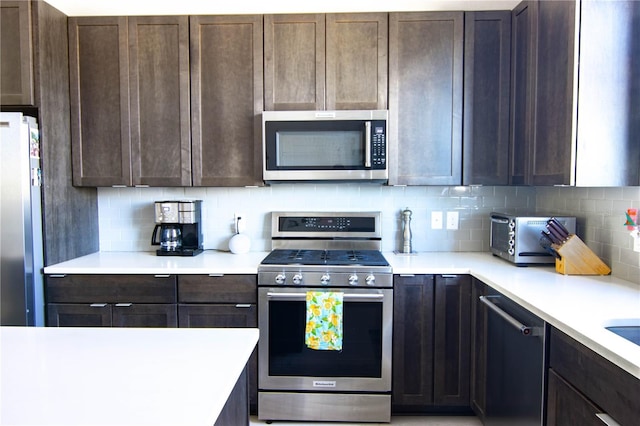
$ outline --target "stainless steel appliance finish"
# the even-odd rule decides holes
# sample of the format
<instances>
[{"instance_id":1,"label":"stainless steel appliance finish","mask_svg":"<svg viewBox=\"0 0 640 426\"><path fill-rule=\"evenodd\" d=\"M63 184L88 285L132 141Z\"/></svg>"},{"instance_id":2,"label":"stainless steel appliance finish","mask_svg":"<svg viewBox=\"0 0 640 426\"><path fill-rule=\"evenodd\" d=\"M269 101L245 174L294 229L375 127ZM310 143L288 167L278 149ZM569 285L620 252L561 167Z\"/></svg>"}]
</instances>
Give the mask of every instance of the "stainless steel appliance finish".
<instances>
[{"instance_id":1,"label":"stainless steel appliance finish","mask_svg":"<svg viewBox=\"0 0 640 426\"><path fill-rule=\"evenodd\" d=\"M546 325L544 321L496 291L491 289L487 295L479 297L487 312L487 330L486 403L484 424L488 426L510 425L519 426L542 426L544 417L545 357Z\"/></svg>"},{"instance_id":2,"label":"stainless steel appliance finish","mask_svg":"<svg viewBox=\"0 0 640 426\"><path fill-rule=\"evenodd\" d=\"M154 208L156 225L152 233L151 244L161 246L155 253L159 256L195 256L203 251L203 240L201 218L201 200L194 200L192 201L161 201L155 202Z\"/></svg>"},{"instance_id":3,"label":"stainless steel appliance finish","mask_svg":"<svg viewBox=\"0 0 640 426\"><path fill-rule=\"evenodd\" d=\"M263 153L263 179L267 182L296 181L363 181L384 182L388 181L388 110L343 110L341 111L264 111L262 117Z\"/></svg>"},{"instance_id":4,"label":"stainless steel appliance finish","mask_svg":"<svg viewBox=\"0 0 640 426\"><path fill-rule=\"evenodd\" d=\"M42 222L40 150L39 132L35 118L24 116L19 113L0 113L1 182L0 251L1 255L0 308L0 326L27 325L44 326L44 302L42 270L44 266Z\"/></svg>"},{"instance_id":5,"label":"stainless steel appliance finish","mask_svg":"<svg viewBox=\"0 0 640 426\"><path fill-rule=\"evenodd\" d=\"M517 265L540 264L555 264L555 258L543 248L540 242L541 232L546 229L547 221L553 216L571 233L575 233L576 221L575 217L532 215L528 216L494 212L490 214L491 222L491 228L490 249L493 254Z\"/></svg>"},{"instance_id":6,"label":"stainless steel appliance finish","mask_svg":"<svg viewBox=\"0 0 640 426\"><path fill-rule=\"evenodd\" d=\"M359 213L302 213L276 212L272 215L272 244L275 249L264 259L258 269L258 297L260 338L259 345L259 392L258 417L264 420L343 421L386 422L390 421L393 293L393 284L391 267L379 250L381 241L379 212ZM306 296L308 291L330 291L343 293L343 351L320 351L307 348L304 343Z\"/></svg>"}]
</instances>

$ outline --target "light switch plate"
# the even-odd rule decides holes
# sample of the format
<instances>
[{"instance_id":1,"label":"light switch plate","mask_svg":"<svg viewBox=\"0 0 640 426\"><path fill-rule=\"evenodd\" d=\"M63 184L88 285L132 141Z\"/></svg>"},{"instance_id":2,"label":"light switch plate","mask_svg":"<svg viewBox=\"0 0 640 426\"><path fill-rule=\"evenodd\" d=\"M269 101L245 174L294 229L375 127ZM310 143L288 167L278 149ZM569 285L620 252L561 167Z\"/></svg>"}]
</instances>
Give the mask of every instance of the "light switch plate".
<instances>
[{"instance_id":1,"label":"light switch plate","mask_svg":"<svg viewBox=\"0 0 640 426\"><path fill-rule=\"evenodd\" d=\"M446 229L451 230L458 230L459 214L457 211L449 211L448 213L447 211L446 221L447 219L446 225Z\"/></svg>"},{"instance_id":2,"label":"light switch plate","mask_svg":"<svg viewBox=\"0 0 640 426\"><path fill-rule=\"evenodd\" d=\"M443 212L441 211L432 211L431 214L431 228L434 229L442 229L443 227Z\"/></svg>"}]
</instances>

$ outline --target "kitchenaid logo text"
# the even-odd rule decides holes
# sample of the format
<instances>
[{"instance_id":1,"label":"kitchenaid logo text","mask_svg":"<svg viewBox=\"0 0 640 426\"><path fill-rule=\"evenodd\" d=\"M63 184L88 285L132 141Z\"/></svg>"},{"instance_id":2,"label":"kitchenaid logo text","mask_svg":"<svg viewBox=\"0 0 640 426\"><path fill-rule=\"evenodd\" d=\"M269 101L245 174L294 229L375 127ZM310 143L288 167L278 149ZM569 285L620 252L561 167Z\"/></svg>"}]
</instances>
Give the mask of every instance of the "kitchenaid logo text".
<instances>
[{"instance_id":1,"label":"kitchenaid logo text","mask_svg":"<svg viewBox=\"0 0 640 426\"><path fill-rule=\"evenodd\" d=\"M336 386L336 381L313 381L313 387L324 388L335 388Z\"/></svg>"}]
</instances>

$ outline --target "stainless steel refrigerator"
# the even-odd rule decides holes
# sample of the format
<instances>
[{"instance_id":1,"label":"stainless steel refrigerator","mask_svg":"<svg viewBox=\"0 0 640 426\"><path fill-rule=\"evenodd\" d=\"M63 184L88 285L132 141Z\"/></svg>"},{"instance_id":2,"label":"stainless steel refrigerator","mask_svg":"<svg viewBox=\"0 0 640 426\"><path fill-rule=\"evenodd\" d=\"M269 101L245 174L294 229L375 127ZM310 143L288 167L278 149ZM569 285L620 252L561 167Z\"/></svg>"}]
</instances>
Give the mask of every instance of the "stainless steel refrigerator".
<instances>
[{"instance_id":1,"label":"stainless steel refrigerator","mask_svg":"<svg viewBox=\"0 0 640 426\"><path fill-rule=\"evenodd\" d=\"M35 118L18 113L4 113L0 114L0 171L1 175L0 188L0 237L1 276L0 287L0 326L17 325L44 326L43 270L44 264L43 251L41 179L39 130Z\"/></svg>"}]
</instances>

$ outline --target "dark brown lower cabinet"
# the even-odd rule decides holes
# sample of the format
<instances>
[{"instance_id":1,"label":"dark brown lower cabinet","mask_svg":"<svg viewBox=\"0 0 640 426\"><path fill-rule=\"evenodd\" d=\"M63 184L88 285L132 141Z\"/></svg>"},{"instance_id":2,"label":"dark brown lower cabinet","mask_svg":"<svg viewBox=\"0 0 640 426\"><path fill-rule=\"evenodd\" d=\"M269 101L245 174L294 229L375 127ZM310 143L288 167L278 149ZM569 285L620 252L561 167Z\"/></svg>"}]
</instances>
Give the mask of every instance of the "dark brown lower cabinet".
<instances>
[{"instance_id":1,"label":"dark brown lower cabinet","mask_svg":"<svg viewBox=\"0 0 640 426\"><path fill-rule=\"evenodd\" d=\"M92 304L48 304L48 326L96 327L100 326L111 327L177 327L177 313L175 304L135 304L129 303L118 304L96 303Z\"/></svg>"},{"instance_id":2,"label":"dark brown lower cabinet","mask_svg":"<svg viewBox=\"0 0 640 426\"><path fill-rule=\"evenodd\" d=\"M640 417L640 405L637 400L640 393L640 380L555 328L550 330L549 353L549 375L547 403L547 426L599 425L616 423L605 423L599 418L607 416L621 426L636 426Z\"/></svg>"},{"instance_id":3,"label":"dark brown lower cabinet","mask_svg":"<svg viewBox=\"0 0 640 426\"><path fill-rule=\"evenodd\" d=\"M392 410L398 413L469 412L470 336L470 311L471 277L466 275L395 275L394 280L394 325Z\"/></svg>"},{"instance_id":4,"label":"dark brown lower cabinet","mask_svg":"<svg viewBox=\"0 0 640 426\"><path fill-rule=\"evenodd\" d=\"M247 275L179 275L178 280L178 305L179 327L257 328L257 275ZM249 412L257 414L257 398L258 394L257 375L257 347L250 358L247 365L249 397Z\"/></svg>"},{"instance_id":5,"label":"dark brown lower cabinet","mask_svg":"<svg viewBox=\"0 0 640 426\"><path fill-rule=\"evenodd\" d=\"M177 327L176 286L176 275L130 275L102 274L75 274L73 275L50 275L46 277L45 292L47 304L47 326L68 326L81 327L85 326L128 327Z\"/></svg>"},{"instance_id":6,"label":"dark brown lower cabinet","mask_svg":"<svg viewBox=\"0 0 640 426\"><path fill-rule=\"evenodd\" d=\"M485 295L487 286L480 280L473 277L471 293L471 345L470 349L471 357L470 399L471 407L477 416L483 421L485 417L486 399L486 365L487 343L487 310L482 308L479 297Z\"/></svg>"}]
</instances>

